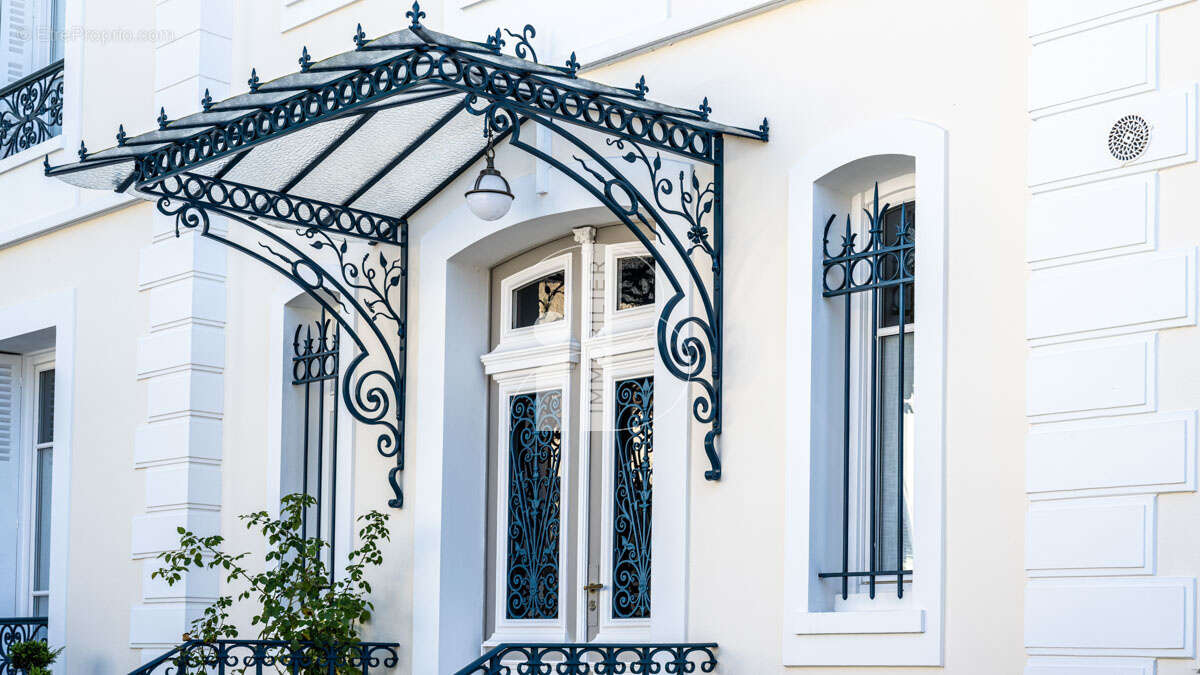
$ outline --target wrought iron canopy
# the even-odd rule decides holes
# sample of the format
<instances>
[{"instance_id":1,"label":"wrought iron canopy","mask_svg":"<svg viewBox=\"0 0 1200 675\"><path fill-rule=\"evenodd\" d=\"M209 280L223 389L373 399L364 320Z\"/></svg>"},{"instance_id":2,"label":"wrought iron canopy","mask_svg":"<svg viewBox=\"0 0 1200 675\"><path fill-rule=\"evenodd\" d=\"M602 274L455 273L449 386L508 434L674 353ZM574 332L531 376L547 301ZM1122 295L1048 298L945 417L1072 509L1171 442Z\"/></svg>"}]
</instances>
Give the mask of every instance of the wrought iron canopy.
<instances>
[{"instance_id":1,"label":"wrought iron canopy","mask_svg":"<svg viewBox=\"0 0 1200 675\"><path fill-rule=\"evenodd\" d=\"M670 373L699 386L692 407L696 420L710 427L705 442L713 481L721 475L715 440L720 431L723 142L726 135L766 141L769 128L749 129L712 122L707 97L694 111L650 101L644 78L629 89L580 78L574 53L562 67L539 63L530 40L537 32L530 26L475 42L440 34L421 24L425 12L414 2L406 28L369 41L360 27L353 39L356 49L317 61L304 49L297 72L264 82L252 71L247 91L218 102L205 95L201 111L174 121L161 109L156 130L129 137L121 126L115 146L95 153L79 148L79 162L46 168L46 174L81 187L135 192L176 218L176 228L192 229L270 266L297 283L336 318L359 353L343 367L343 399L355 419L382 427L376 447L397 462L390 475L394 508L402 504L398 474L403 465L408 219L486 154L485 128L572 178L606 207L644 243L672 286L659 321L657 346ZM575 160L570 163L520 138L522 127L531 123L547 129ZM696 174L667 176L662 156L710 166L711 182L702 186ZM228 227L210 227L213 213L231 221ZM368 353L386 364L367 371ZM513 55L504 54L505 34L514 40ZM604 154L592 145L600 136L607 145ZM698 254L709 257L709 265L694 263ZM682 226L685 242L667 222ZM613 148L625 162L610 160ZM651 192L637 188L648 178Z\"/></svg>"}]
</instances>

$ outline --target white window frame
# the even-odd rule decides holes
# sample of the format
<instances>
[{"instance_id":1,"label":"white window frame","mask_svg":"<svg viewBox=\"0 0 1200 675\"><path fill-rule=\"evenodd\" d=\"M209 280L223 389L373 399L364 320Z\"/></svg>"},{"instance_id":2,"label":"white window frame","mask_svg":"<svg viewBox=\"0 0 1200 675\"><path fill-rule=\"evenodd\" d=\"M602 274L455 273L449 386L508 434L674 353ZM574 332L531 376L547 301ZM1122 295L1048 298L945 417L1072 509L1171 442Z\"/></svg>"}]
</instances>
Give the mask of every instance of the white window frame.
<instances>
[{"instance_id":1,"label":"white window frame","mask_svg":"<svg viewBox=\"0 0 1200 675\"><path fill-rule=\"evenodd\" d=\"M647 618L616 618L612 616L612 557L614 510L613 492L615 477L614 463L615 441L615 386L618 381L654 375L654 350L650 348L596 359L602 374L602 418L605 426L602 431L601 516L599 520L601 547L598 563L600 568L599 582L604 586L597 595L599 624L596 642L621 642L647 639L653 626L654 610L655 568L653 564L655 552L653 510L651 517L651 590L651 616ZM644 343L652 345L651 335L644 335ZM655 491L652 497L655 503L660 502Z\"/></svg>"},{"instance_id":2,"label":"white window frame","mask_svg":"<svg viewBox=\"0 0 1200 675\"><path fill-rule=\"evenodd\" d=\"M494 609L495 629L484 647L507 642L540 641L562 642L568 639L568 571L567 544L571 538L569 526L573 500L570 477L575 468L572 461L574 430L571 424L575 394L571 379L576 363L568 361L559 364L492 374L498 385L498 395L494 404L497 409L497 489L493 503L496 510L494 590ZM508 470L508 459L511 452L509 426L511 421L508 412L512 396L559 389L562 403L561 418L561 463L559 469L560 489L559 571L558 611L556 619L508 619L506 613L507 582Z\"/></svg>"},{"instance_id":3,"label":"white window frame","mask_svg":"<svg viewBox=\"0 0 1200 675\"><path fill-rule=\"evenodd\" d=\"M70 672L72 651L67 639L70 512L70 480L73 439L73 400L76 322L76 291L71 288L0 309L0 339L6 339L49 328L55 329L55 405L54 432L55 454L52 472L51 546L50 557L48 640L51 645L68 645L53 669L60 673Z\"/></svg>"},{"instance_id":4,"label":"white window frame","mask_svg":"<svg viewBox=\"0 0 1200 675\"><path fill-rule=\"evenodd\" d=\"M574 300L573 255L569 252L542 261L505 278L501 283L500 341L495 351L506 351L515 349L534 348L567 341L573 335L574 319ZM513 328L512 300L513 292L531 282L558 271L562 271L564 275L564 318L558 321L519 328Z\"/></svg>"},{"instance_id":5,"label":"white window frame","mask_svg":"<svg viewBox=\"0 0 1200 675\"><path fill-rule=\"evenodd\" d=\"M19 593L18 606L23 609L22 616L33 616L36 596L49 597L50 579L46 591L34 590L37 558L37 530L36 515L38 491L38 451L44 446L49 447L53 454L57 440L54 436L49 444L37 443L39 408L39 379L42 372L55 369L55 351L51 348L23 355L19 440L21 468L21 488L20 508L21 512L20 545L21 552L18 561L18 583ZM53 465L51 467L51 513L47 514L51 521L51 543L54 537L53 524Z\"/></svg>"},{"instance_id":6,"label":"white window frame","mask_svg":"<svg viewBox=\"0 0 1200 675\"><path fill-rule=\"evenodd\" d=\"M656 302L639 307L624 309L617 308L620 297L619 261L624 258L637 257L650 257L649 251L639 242L633 242L604 245L605 262L604 267L604 304L602 333L610 334L640 329L652 325L657 310L658 266L655 261L655 280Z\"/></svg>"},{"instance_id":7,"label":"white window frame","mask_svg":"<svg viewBox=\"0 0 1200 675\"><path fill-rule=\"evenodd\" d=\"M785 556L785 613L782 656L784 665L901 666L940 666L943 662L945 519L944 487L947 182L946 132L932 124L911 120L891 120L864 124L807 149L790 173L787 297L787 470ZM903 599L893 604L877 596L870 608L852 607L834 608L827 586L817 579L824 547L840 546L840 528L830 530L831 490L837 489L840 512L840 483L828 487L827 472L841 468L825 462L832 404L840 408L841 397L813 396L813 381L828 381L829 355L841 349L813 327L830 312L822 295L822 228L830 213L846 213L845 195L826 187L821 181L840 168L864 159L894 160L905 156L916 165L915 198L921 209L921 226L915 231L920 255L916 256L915 322L922 326L915 339L914 395L919 391L920 405L915 421L913 520L914 578Z\"/></svg>"}]
</instances>

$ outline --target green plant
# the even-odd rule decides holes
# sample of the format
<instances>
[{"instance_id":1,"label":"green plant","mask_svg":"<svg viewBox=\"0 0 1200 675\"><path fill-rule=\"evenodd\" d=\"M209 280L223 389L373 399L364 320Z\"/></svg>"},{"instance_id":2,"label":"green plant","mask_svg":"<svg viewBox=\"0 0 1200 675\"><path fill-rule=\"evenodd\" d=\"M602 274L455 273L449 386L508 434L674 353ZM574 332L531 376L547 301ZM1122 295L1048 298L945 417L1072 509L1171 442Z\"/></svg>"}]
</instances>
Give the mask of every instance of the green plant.
<instances>
[{"instance_id":1,"label":"green plant","mask_svg":"<svg viewBox=\"0 0 1200 675\"><path fill-rule=\"evenodd\" d=\"M383 558L379 544L390 539L386 515L375 511L361 515L358 547L349 553L344 571L331 582L330 568L326 561L329 544L318 538L303 536L304 511L315 503L314 497L293 493L282 498L280 518L274 520L264 511L239 516L249 529L259 531L267 544L263 570L252 573L243 566L250 553L229 554L221 550L225 539L219 535L199 536L179 527L180 548L157 555L164 565L152 573L152 578L160 578L174 586L192 568L213 568L224 574L228 587L237 591L217 598L192 625L192 633L183 637L208 642L239 637L238 627L230 621L230 610L235 603L252 602L257 605L250 623L257 627L260 639L287 641L293 650L308 642L318 649L359 643L359 626L371 618L374 606L369 597L372 588L365 575L367 567L381 565Z\"/></svg>"},{"instance_id":2,"label":"green plant","mask_svg":"<svg viewBox=\"0 0 1200 675\"><path fill-rule=\"evenodd\" d=\"M30 675L49 674L48 667L56 661L63 648L51 649L46 641L39 639L34 639L13 644L8 649L10 666L18 672L25 672Z\"/></svg>"}]
</instances>

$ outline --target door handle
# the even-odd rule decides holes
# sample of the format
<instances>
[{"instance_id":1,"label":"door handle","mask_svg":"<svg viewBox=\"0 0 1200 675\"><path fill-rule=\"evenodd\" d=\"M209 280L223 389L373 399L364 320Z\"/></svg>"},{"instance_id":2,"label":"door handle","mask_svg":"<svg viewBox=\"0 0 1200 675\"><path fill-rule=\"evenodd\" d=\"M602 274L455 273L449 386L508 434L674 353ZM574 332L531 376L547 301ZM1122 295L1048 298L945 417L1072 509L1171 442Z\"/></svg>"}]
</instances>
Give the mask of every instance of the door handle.
<instances>
[{"instance_id":1,"label":"door handle","mask_svg":"<svg viewBox=\"0 0 1200 675\"><path fill-rule=\"evenodd\" d=\"M597 583L590 583L582 587L584 591L591 593L595 593L601 590L605 587L603 584Z\"/></svg>"}]
</instances>

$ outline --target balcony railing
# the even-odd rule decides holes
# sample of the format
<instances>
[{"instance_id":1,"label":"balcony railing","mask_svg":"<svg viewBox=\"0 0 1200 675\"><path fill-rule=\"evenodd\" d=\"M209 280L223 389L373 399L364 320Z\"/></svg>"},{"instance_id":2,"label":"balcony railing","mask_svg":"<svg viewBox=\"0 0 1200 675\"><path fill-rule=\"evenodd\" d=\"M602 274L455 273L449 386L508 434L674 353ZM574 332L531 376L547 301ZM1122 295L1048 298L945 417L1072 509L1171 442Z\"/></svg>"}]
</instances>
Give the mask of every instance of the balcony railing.
<instances>
[{"instance_id":1,"label":"balcony railing","mask_svg":"<svg viewBox=\"0 0 1200 675\"><path fill-rule=\"evenodd\" d=\"M576 644L501 644L457 672L456 675L523 675L527 673L563 675L595 675L613 673L712 673L717 666L716 643L692 644L611 644L580 643Z\"/></svg>"},{"instance_id":2,"label":"balcony railing","mask_svg":"<svg viewBox=\"0 0 1200 675\"><path fill-rule=\"evenodd\" d=\"M47 617L22 617L20 618L0 618L0 675L18 675L16 670L11 667L9 659L9 650L12 645L36 639L46 640L47 632Z\"/></svg>"},{"instance_id":3,"label":"balcony railing","mask_svg":"<svg viewBox=\"0 0 1200 675\"><path fill-rule=\"evenodd\" d=\"M339 674L351 672L369 675L394 668L398 664L397 643L383 643L361 642L353 644L322 646L302 642L297 645L277 640L222 640L211 642L192 640L182 644L131 672L130 675L224 675L228 673L243 673L261 675L282 672L308 675L312 673Z\"/></svg>"},{"instance_id":4,"label":"balcony railing","mask_svg":"<svg viewBox=\"0 0 1200 675\"><path fill-rule=\"evenodd\" d=\"M30 148L61 133L63 110L63 61L60 60L0 89L0 160Z\"/></svg>"}]
</instances>

